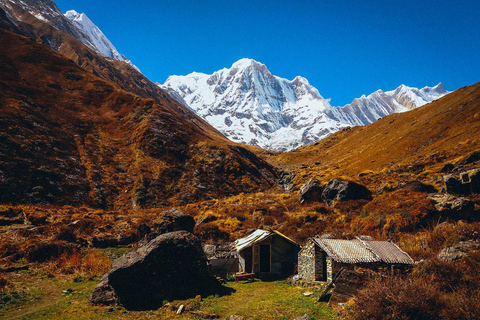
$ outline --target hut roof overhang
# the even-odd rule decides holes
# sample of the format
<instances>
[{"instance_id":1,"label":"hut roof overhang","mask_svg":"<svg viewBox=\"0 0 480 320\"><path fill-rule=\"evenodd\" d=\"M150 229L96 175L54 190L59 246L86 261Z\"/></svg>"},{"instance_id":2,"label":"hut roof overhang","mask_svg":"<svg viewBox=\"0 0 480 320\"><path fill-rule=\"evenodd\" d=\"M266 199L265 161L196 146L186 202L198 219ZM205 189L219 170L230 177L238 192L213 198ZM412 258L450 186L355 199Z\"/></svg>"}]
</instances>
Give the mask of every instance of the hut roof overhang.
<instances>
[{"instance_id":1,"label":"hut roof overhang","mask_svg":"<svg viewBox=\"0 0 480 320\"><path fill-rule=\"evenodd\" d=\"M239 252L247 248L259 243L272 236L277 235L283 238L295 246L300 247L297 243L281 233L277 231L273 230L266 230L258 229L248 236L235 241L235 247L237 250Z\"/></svg>"}]
</instances>

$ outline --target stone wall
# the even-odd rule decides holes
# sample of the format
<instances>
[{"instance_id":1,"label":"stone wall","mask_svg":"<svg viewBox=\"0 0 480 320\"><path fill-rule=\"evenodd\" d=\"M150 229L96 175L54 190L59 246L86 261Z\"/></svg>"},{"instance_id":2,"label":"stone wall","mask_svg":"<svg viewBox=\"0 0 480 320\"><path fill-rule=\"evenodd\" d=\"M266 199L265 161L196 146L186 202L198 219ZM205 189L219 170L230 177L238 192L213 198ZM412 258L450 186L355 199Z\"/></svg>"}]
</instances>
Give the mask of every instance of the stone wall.
<instances>
[{"instance_id":1,"label":"stone wall","mask_svg":"<svg viewBox=\"0 0 480 320\"><path fill-rule=\"evenodd\" d=\"M310 240L299 253L298 266L298 275L303 279L307 281L315 281L315 244Z\"/></svg>"}]
</instances>

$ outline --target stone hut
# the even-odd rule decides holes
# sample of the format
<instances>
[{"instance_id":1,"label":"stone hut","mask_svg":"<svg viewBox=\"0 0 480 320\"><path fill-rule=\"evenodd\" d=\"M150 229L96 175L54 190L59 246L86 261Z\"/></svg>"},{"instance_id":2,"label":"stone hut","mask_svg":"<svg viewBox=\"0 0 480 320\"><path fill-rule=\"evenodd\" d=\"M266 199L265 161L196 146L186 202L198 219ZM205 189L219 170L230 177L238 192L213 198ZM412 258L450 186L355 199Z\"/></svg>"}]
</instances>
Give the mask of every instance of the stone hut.
<instances>
[{"instance_id":1,"label":"stone hut","mask_svg":"<svg viewBox=\"0 0 480 320\"><path fill-rule=\"evenodd\" d=\"M245 273L281 275L290 275L294 274L295 269L298 259L298 255L300 248L298 244L284 235L277 231L270 231L258 229L247 237L239 239L235 241L235 246L238 253L239 263L239 271Z\"/></svg>"},{"instance_id":2,"label":"stone hut","mask_svg":"<svg viewBox=\"0 0 480 320\"><path fill-rule=\"evenodd\" d=\"M408 254L403 251L396 245L389 241L383 241L363 240L359 238L351 240L314 238L310 238L307 243L299 253L298 264L298 275L303 279L309 281L324 281L331 282L340 269L354 269L357 267L380 271L402 272L407 269L413 266L414 262Z\"/></svg>"}]
</instances>

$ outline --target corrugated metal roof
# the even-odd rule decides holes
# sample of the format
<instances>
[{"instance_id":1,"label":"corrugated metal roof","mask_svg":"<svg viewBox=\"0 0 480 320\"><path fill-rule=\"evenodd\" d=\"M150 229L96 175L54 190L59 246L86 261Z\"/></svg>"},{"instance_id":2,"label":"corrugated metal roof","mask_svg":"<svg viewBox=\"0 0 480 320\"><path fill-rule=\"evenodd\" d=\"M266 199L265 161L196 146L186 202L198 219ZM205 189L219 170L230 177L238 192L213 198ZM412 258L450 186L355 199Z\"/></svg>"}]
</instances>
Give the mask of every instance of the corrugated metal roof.
<instances>
[{"instance_id":1,"label":"corrugated metal roof","mask_svg":"<svg viewBox=\"0 0 480 320\"><path fill-rule=\"evenodd\" d=\"M333 239L328 239L312 238L326 253L330 257L337 262L353 264L351 263L369 263L380 262L406 264L413 264L413 260L403 251L399 247L392 243L387 241L376 241L355 239L351 240Z\"/></svg>"},{"instance_id":2,"label":"corrugated metal roof","mask_svg":"<svg viewBox=\"0 0 480 320\"><path fill-rule=\"evenodd\" d=\"M248 236L240 239L235 240L235 246L238 252L257 243L262 241L275 234L276 234L284 238L293 244L297 246L299 245L295 243L295 242L286 236L281 233L277 231L270 231L258 229L257 230Z\"/></svg>"},{"instance_id":3,"label":"corrugated metal roof","mask_svg":"<svg viewBox=\"0 0 480 320\"><path fill-rule=\"evenodd\" d=\"M314 240L327 254L330 257L337 262L348 263L364 263L379 262L379 258L364 245L361 241L357 239L353 240L333 239L321 239L315 238Z\"/></svg>"},{"instance_id":4,"label":"corrugated metal roof","mask_svg":"<svg viewBox=\"0 0 480 320\"><path fill-rule=\"evenodd\" d=\"M369 248L384 262L388 263L411 264L415 263L408 254L403 251L395 244L391 242L387 241L364 241Z\"/></svg>"}]
</instances>

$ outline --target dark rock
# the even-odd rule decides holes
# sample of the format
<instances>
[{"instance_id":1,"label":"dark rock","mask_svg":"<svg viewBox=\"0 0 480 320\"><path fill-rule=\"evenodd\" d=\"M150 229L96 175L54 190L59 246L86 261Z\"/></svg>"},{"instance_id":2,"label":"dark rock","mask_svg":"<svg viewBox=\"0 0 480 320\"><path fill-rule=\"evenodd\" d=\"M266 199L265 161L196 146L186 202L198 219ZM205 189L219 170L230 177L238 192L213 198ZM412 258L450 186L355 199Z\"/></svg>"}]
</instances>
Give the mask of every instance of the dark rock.
<instances>
[{"instance_id":1,"label":"dark rock","mask_svg":"<svg viewBox=\"0 0 480 320\"><path fill-rule=\"evenodd\" d=\"M460 219L470 218L474 211L475 206L474 202L462 197L458 197L448 194L432 194L427 197L432 200L437 211L441 213L446 213L450 217Z\"/></svg>"},{"instance_id":2,"label":"dark rock","mask_svg":"<svg viewBox=\"0 0 480 320\"><path fill-rule=\"evenodd\" d=\"M147 234L151 233L151 228L147 225L144 223L142 223L138 225L137 230L137 237L140 239L147 235Z\"/></svg>"},{"instance_id":3,"label":"dark rock","mask_svg":"<svg viewBox=\"0 0 480 320\"><path fill-rule=\"evenodd\" d=\"M161 235L157 237L144 246L119 258L112 263L112 268L102 278L99 283L94 289L90 298L91 304L120 304L130 310L145 310L158 309L162 304L164 300L191 298L213 287L215 282L208 272L207 261L199 240L192 234L186 231L178 231Z\"/></svg>"},{"instance_id":4,"label":"dark rock","mask_svg":"<svg viewBox=\"0 0 480 320\"><path fill-rule=\"evenodd\" d=\"M202 218L196 223L195 227L196 226L197 226L208 223L215 221L218 219L216 216L207 216Z\"/></svg>"},{"instance_id":5,"label":"dark rock","mask_svg":"<svg viewBox=\"0 0 480 320\"><path fill-rule=\"evenodd\" d=\"M277 181L277 185L278 185L284 188L285 192L291 192L294 188L294 183L292 182L295 176L295 174L289 173L284 173L286 172L282 173L281 178Z\"/></svg>"},{"instance_id":6,"label":"dark rock","mask_svg":"<svg viewBox=\"0 0 480 320\"><path fill-rule=\"evenodd\" d=\"M192 233L195 225L194 217L190 216L175 208L171 209L163 212L153 221L153 231L159 234L176 231L184 230Z\"/></svg>"},{"instance_id":7,"label":"dark rock","mask_svg":"<svg viewBox=\"0 0 480 320\"><path fill-rule=\"evenodd\" d=\"M441 170L442 173L445 173L453 171L453 169L456 167L452 164L449 163L445 164L443 168Z\"/></svg>"},{"instance_id":8,"label":"dark rock","mask_svg":"<svg viewBox=\"0 0 480 320\"><path fill-rule=\"evenodd\" d=\"M300 203L305 203L317 201L321 201L321 197L323 190L319 181L313 178L310 179L300 188L299 193L299 199Z\"/></svg>"},{"instance_id":9,"label":"dark rock","mask_svg":"<svg viewBox=\"0 0 480 320\"><path fill-rule=\"evenodd\" d=\"M470 192L473 193L479 194L480 192L480 168L475 169L471 170L468 173L468 177L470 181Z\"/></svg>"},{"instance_id":10,"label":"dark rock","mask_svg":"<svg viewBox=\"0 0 480 320\"><path fill-rule=\"evenodd\" d=\"M429 193L433 193L437 191L432 185L425 184L417 180L413 181L409 181L400 188L403 189L414 192Z\"/></svg>"},{"instance_id":11,"label":"dark rock","mask_svg":"<svg viewBox=\"0 0 480 320\"><path fill-rule=\"evenodd\" d=\"M474 152L458 163L458 164L463 165L474 163L480 160L480 151L475 151L477 152Z\"/></svg>"},{"instance_id":12,"label":"dark rock","mask_svg":"<svg viewBox=\"0 0 480 320\"><path fill-rule=\"evenodd\" d=\"M450 174L445 176L444 175L445 188L447 193L452 194L457 194L462 195L468 193L469 189L469 188L458 179L452 175Z\"/></svg>"},{"instance_id":13,"label":"dark rock","mask_svg":"<svg viewBox=\"0 0 480 320\"><path fill-rule=\"evenodd\" d=\"M52 259L57 258L64 254L77 252L79 249L78 245L62 241L41 241L36 243L32 246L26 249L26 253L25 255L28 261L33 262L44 262Z\"/></svg>"},{"instance_id":14,"label":"dark rock","mask_svg":"<svg viewBox=\"0 0 480 320\"><path fill-rule=\"evenodd\" d=\"M371 200L372 196L370 190L364 186L354 182L350 181L344 181L333 179L327 183L322 193L322 198L327 205L332 205L334 201L338 201L357 200L362 199L367 200Z\"/></svg>"},{"instance_id":15,"label":"dark rock","mask_svg":"<svg viewBox=\"0 0 480 320\"><path fill-rule=\"evenodd\" d=\"M472 241L462 241L455 245L450 247L445 248L441 250L437 257L439 260L446 261L453 261L458 260L464 257L468 256L470 251L476 250L480 249L480 244L476 242Z\"/></svg>"}]
</instances>

